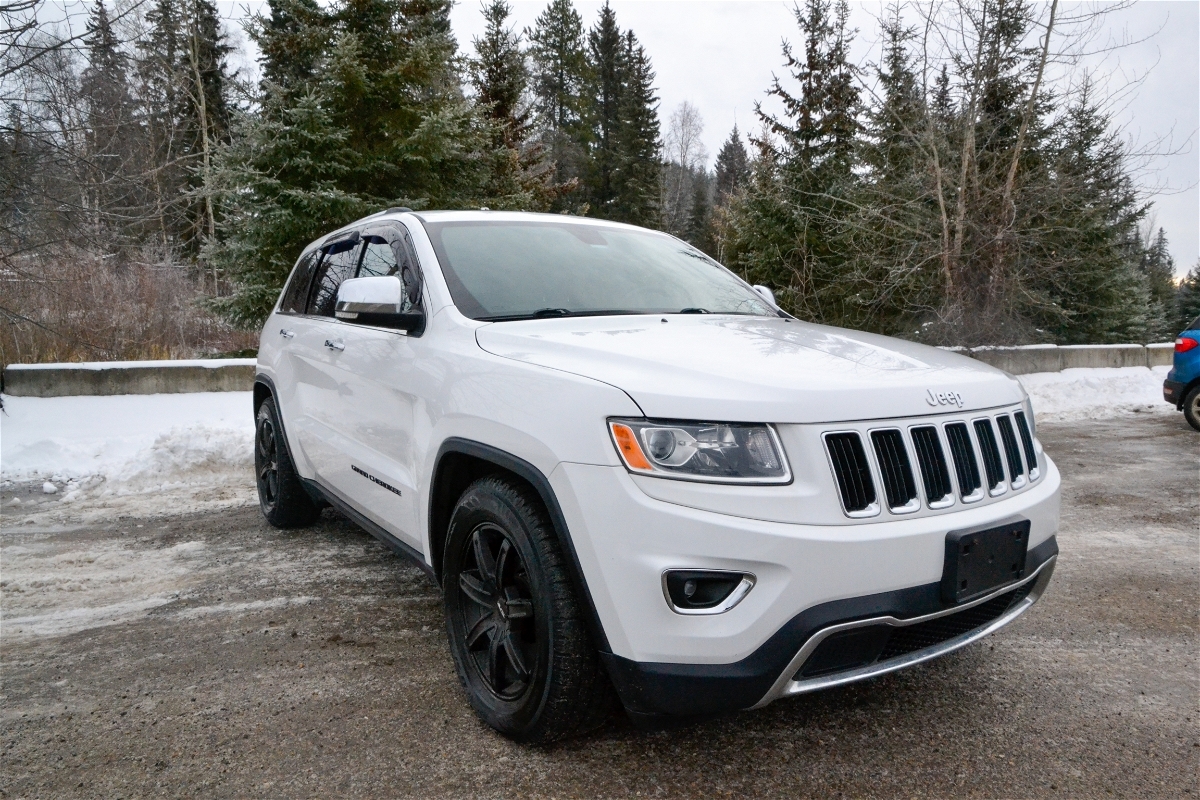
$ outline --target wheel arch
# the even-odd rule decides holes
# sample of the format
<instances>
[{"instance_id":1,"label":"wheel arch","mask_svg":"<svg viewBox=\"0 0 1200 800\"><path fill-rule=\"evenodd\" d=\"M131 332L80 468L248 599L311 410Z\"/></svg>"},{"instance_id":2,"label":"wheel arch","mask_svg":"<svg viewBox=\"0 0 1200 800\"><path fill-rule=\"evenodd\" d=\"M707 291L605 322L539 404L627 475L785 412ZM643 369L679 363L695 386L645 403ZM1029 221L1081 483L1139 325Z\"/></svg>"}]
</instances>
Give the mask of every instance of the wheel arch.
<instances>
[{"instance_id":1,"label":"wheel arch","mask_svg":"<svg viewBox=\"0 0 1200 800\"><path fill-rule=\"evenodd\" d=\"M436 579L441 583L446 536L453 507L464 490L478 478L493 474L502 473L531 488L537 493L548 513L557 539L565 555L574 588L584 607L584 612L596 646L602 653L611 651L564 517L552 487L545 475L531 463L493 446L453 436L443 442L436 456L430 487L428 522L430 562Z\"/></svg>"}]
</instances>

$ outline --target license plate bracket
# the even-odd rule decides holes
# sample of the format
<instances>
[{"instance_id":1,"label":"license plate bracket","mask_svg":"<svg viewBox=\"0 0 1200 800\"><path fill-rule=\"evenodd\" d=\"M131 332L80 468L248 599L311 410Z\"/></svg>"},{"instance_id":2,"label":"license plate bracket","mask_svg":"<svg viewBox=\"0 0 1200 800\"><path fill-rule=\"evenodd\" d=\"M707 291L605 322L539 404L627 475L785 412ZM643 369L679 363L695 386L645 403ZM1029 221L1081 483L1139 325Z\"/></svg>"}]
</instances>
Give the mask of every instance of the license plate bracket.
<instances>
[{"instance_id":1,"label":"license plate bracket","mask_svg":"<svg viewBox=\"0 0 1200 800\"><path fill-rule=\"evenodd\" d=\"M941 587L942 600L949 604L959 604L983 595L994 589L1025 577L1030 521L1023 520L979 531L948 532L945 543L945 557Z\"/></svg>"}]
</instances>

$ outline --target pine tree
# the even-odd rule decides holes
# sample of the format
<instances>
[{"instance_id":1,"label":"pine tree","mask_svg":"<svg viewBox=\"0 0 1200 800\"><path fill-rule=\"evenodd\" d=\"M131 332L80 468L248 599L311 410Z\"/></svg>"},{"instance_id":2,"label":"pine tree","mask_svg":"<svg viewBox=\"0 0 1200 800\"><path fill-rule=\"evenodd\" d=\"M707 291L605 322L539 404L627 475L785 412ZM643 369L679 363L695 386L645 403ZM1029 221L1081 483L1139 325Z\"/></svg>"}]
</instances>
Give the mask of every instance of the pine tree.
<instances>
[{"instance_id":1,"label":"pine tree","mask_svg":"<svg viewBox=\"0 0 1200 800\"><path fill-rule=\"evenodd\" d=\"M711 189L711 179L707 173L699 172L692 176L693 194L685 238L691 244L709 255L715 255L717 251L711 213L710 193Z\"/></svg>"},{"instance_id":2,"label":"pine tree","mask_svg":"<svg viewBox=\"0 0 1200 800\"><path fill-rule=\"evenodd\" d=\"M617 181L621 158L619 147L622 126L621 113L622 108L621 95L626 76L625 43L611 6L607 3L602 7L598 22L588 33L588 51L590 85L588 89L590 104L588 119L591 129L591 143L588 173L585 177L585 196L590 205L591 213L603 218L619 218L620 211L615 207L617 200Z\"/></svg>"},{"instance_id":3,"label":"pine tree","mask_svg":"<svg viewBox=\"0 0 1200 800\"><path fill-rule=\"evenodd\" d=\"M219 239L205 250L207 262L223 269L235 280L236 292L217 305L229 318L241 324L257 324L269 310L300 248L322 233L365 214L391 206L527 208L535 204L534 193L518 186L508 194L497 194L497 153L491 137L492 127L462 94L455 42L449 26L450 0L345 0L328 14L327 49L314 61L323 67L302 94L270 92L261 115L245 116L242 134L221 154L220 171L225 214Z\"/></svg>"},{"instance_id":4,"label":"pine tree","mask_svg":"<svg viewBox=\"0 0 1200 800\"><path fill-rule=\"evenodd\" d=\"M476 54L470 63L471 80L482 116L491 126L492 152L487 156L491 164L492 179L485 191L490 196L527 195L530 199L525 208L529 210L547 210L560 192L567 188L553 184L553 166L546 162L545 147L532 139L531 113L528 93L529 71L521 45L521 36L506 25L511 9L504 0L493 0L483 8L487 26L483 37L474 40Z\"/></svg>"},{"instance_id":5,"label":"pine tree","mask_svg":"<svg viewBox=\"0 0 1200 800\"><path fill-rule=\"evenodd\" d=\"M1174 280L1175 262L1170 252L1166 235L1164 229L1160 227L1151 243L1145 250L1142 257L1141 268L1149 294L1147 339L1158 340L1172 337L1175 333L1174 329L1177 319L1177 291Z\"/></svg>"},{"instance_id":6,"label":"pine tree","mask_svg":"<svg viewBox=\"0 0 1200 800\"><path fill-rule=\"evenodd\" d=\"M900 6L892 4L881 24L883 45L882 60L875 68L876 96L864 116L864 131L858 154L860 178L855 184L854 210L846 215L846 271L856 277L858 285L855 297L859 323L891 333L911 330L918 314L939 307L948 280L945 241L938 180L927 156L941 145L932 127L910 50L916 31L903 25Z\"/></svg>"},{"instance_id":7,"label":"pine tree","mask_svg":"<svg viewBox=\"0 0 1200 800\"><path fill-rule=\"evenodd\" d=\"M574 189L586 172L590 131L585 119L588 109L584 88L590 84L582 18L569 0L552 0L525 35L530 43L531 79L541 141L554 170L554 182L569 190ZM564 192L564 197L554 204L555 210L577 210L578 201L571 192Z\"/></svg>"},{"instance_id":8,"label":"pine tree","mask_svg":"<svg viewBox=\"0 0 1200 800\"><path fill-rule=\"evenodd\" d=\"M249 32L261 54L262 84L263 92L280 92L294 99L304 92L315 78L321 57L327 45L331 30L331 21L315 0L268 0L269 17L253 17Z\"/></svg>"},{"instance_id":9,"label":"pine tree","mask_svg":"<svg viewBox=\"0 0 1200 800\"><path fill-rule=\"evenodd\" d=\"M784 62L801 91L796 95L776 79L767 93L784 107L781 117L756 108L765 132L757 141L766 158L760 157L760 167L779 171L775 176L759 176L750 192L764 192L732 206L728 224L730 257L746 273L774 288L785 308L806 318L833 323L862 324L862 315L855 277L847 273L843 220L853 207L849 202L856 190L855 162L859 133L859 97L847 51L854 32L848 26L849 10L845 0L807 0L793 11L803 38L803 56L796 56L790 44L783 45ZM771 225L775 230L755 230L756 225Z\"/></svg>"},{"instance_id":10,"label":"pine tree","mask_svg":"<svg viewBox=\"0 0 1200 800\"><path fill-rule=\"evenodd\" d=\"M742 186L750 175L749 157L738 130L736 123L717 156L715 163L715 182L716 204L723 207L727 205L730 199Z\"/></svg>"},{"instance_id":11,"label":"pine tree","mask_svg":"<svg viewBox=\"0 0 1200 800\"><path fill-rule=\"evenodd\" d=\"M1147 333L1149 290L1141 267L1142 245L1138 227L1147 212L1126 166L1125 147L1108 118L1093 102L1090 87L1085 84L1056 127L1055 140L1042 149L1050 160L1049 168L1027 176L1015 225L1021 246L1020 258L1012 265L1010 289L1019 291L1018 314L1061 341L1071 343L1139 341Z\"/></svg>"},{"instance_id":12,"label":"pine tree","mask_svg":"<svg viewBox=\"0 0 1200 800\"><path fill-rule=\"evenodd\" d=\"M506 25L512 10L505 0L492 0L483 7L486 28L483 36L474 39L476 54L471 63L471 81L484 114L495 123L501 135L499 144L515 150L525 139L529 116L526 94L529 81L529 73L521 47L521 36Z\"/></svg>"},{"instance_id":13,"label":"pine tree","mask_svg":"<svg viewBox=\"0 0 1200 800\"><path fill-rule=\"evenodd\" d=\"M1176 301L1177 314L1175 328L1175 333L1195 328L1200 326L1200 261L1198 261L1181 281L1178 287Z\"/></svg>"},{"instance_id":14,"label":"pine tree","mask_svg":"<svg viewBox=\"0 0 1200 800\"><path fill-rule=\"evenodd\" d=\"M98 0L89 13L85 38L88 63L80 78L80 92L85 108L85 197L93 235L106 247L112 247L127 234L125 220L133 216L139 203L134 138L137 131L129 88L129 64L114 31L104 1Z\"/></svg>"},{"instance_id":15,"label":"pine tree","mask_svg":"<svg viewBox=\"0 0 1200 800\"><path fill-rule=\"evenodd\" d=\"M183 63L179 71L184 76L183 91L179 95L182 105L180 128L184 153L189 156L191 199L188 215L191 224L184 234L184 241L194 246L202 239L216 236L216 214L213 196L213 169L214 151L218 145L228 141L231 116L230 90L232 79L228 69L227 57L231 50L221 29L219 14L212 0L184 0L186 5L183 56Z\"/></svg>"},{"instance_id":16,"label":"pine tree","mask_svg":"<svg viewBox=\"0 0 1200 800\"><path fill-rule=\"evenodd\" d=\"M624 52L621 62L623 67L618 109L619 124L616 132L617 168L611 180L616 193L611 218L652 228L657 224L659 213L659 191L661 160L657 98L653 84L655 76L649 57L632 32L628 30L624 36Z\"/></svg>"}]
</instances>

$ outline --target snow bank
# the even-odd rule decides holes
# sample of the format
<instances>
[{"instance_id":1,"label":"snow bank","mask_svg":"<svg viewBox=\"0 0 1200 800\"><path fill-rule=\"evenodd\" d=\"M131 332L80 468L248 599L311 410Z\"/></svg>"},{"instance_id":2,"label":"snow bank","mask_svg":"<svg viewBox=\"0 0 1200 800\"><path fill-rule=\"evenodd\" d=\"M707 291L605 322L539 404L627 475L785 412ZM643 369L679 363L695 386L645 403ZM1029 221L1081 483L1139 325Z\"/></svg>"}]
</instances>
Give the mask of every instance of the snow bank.
<instances>
[{"instance_id":1,"label":"snow bank","mask_svg":"<svg viewBox=\"0 0 1200 800\"><path fill-rule=\"evenodd\" d=\"M38 398L4 397L5 415L0 416L0 479L5 483L45 483L49 511L26 518L31 521L84 521L115 516L151 516L228 507L256 502L252 464L253 429L251 392ZM1110 369L1071 369L1058 373L1038 373L1018 376L1031 396L1039 422L1063 422L1109 417L1135 412L1174 413L1162 399L1161 386L1168 367Z\"/></svg>"},{"instance_id":2,"label":"snow bank","mask_svg":"<svg viewBox=\"0 0 1200 800\"><path fill-rule=\"evenodd\" d=\"M1112 417L1130 413L1175 413L1173 407L1162 399L1162 385L1170 368L1165 367L1138 367L1116 368L1068 369L1061 372L1035 373L1016 376L1031 397L1037 422L1064 422Z\"/></svg>"},{"instance_id":3,"label":"snow bank","mask_svg":"<svg viewBox=\"0 0 1200 800\"><path fill-rule=\"evenodd\" d=\"M252 454L253 439L252 396L248 391L187 394L51 397L4 397L4 414L0 416L0 479L6 484L46 481L44 492L62 497L54 506L58 517L89 519L99 516L174 513L238 505L254 501Z\"/></svg>"}]
</instances>

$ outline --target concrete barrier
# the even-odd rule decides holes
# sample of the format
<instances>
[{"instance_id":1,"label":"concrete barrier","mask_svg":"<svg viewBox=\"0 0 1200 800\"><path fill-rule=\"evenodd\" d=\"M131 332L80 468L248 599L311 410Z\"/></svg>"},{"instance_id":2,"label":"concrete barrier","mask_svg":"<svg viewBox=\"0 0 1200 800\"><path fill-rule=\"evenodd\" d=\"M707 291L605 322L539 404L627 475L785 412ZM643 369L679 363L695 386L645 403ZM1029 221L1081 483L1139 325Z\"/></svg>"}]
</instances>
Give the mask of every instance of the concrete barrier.
<instances>
[{"instance_id":1,"label":"concrete barrier","mask_svg":"<svg viewBox=\"0 0 1200 800\"><path fill-rule=\"evenodd\" d=\"M48 397L80 395L104 395L244 391L252 390L256 359L205 359L201 360L35 364L10 364L3 370L3 393L13 396Z\"/></svg>"},{"instance_id":2,"label":"concrete barrier","mask_svg":"<svg viewBox=\"0 0 1200 800\"><path fill-rule=\"evenodd\" d=\"M1173 365L1174 343L1146 344L1147 358L1147 366L1153 367L1158 366L1169 366Z\"/></svg>"},{"instance_id":3,"label":"concrete barrier","mask_svg":"<svg viewBox=\"0 0 1200 800\"><path fill-rule=\"evenodd\" d=\"M1170 366L1173 359L1173 343L1144 345L1134 344L1056 346L1052 344L1011 347L947 348L964 354L1016 375L1040 372L1054 372L1075 368L1112 368Z\"/></svg>"},{"instance_id":4,"label":"concrete barrier","mask_svg":"<svg viewBox=\"0 0 1200 800\"><path fill-rule=\"evenodd\" d=\"M203 359L199 360L41 364L11 364L3 370L3 393L14 396L48 397L78 395L107 395L231 391L249 391L252 387L256 363L254 359ZM1043 372L1055 372L1073 368L1098 368L1170 366L1173 358L1173 343L1144 345L1038 345L1015 347L944 348L969 356L1015 375Z\"/></svg>"}]
</instances>

